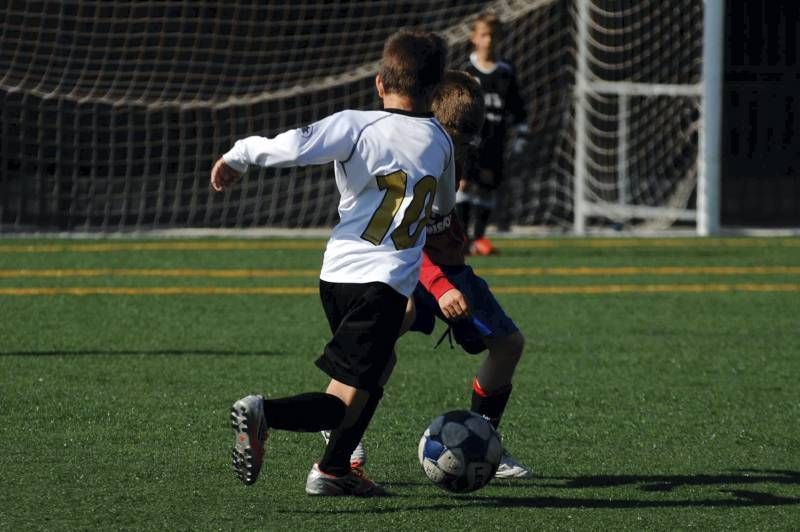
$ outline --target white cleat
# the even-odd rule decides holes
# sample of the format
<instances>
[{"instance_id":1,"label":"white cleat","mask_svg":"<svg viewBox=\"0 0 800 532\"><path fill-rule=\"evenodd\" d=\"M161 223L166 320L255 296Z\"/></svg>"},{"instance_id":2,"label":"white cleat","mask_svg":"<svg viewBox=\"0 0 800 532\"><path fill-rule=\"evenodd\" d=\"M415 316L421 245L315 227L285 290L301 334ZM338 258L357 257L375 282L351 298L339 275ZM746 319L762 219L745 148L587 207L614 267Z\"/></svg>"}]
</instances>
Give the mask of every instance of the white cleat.
<instances>
[{"instance_id":1,"label":"white cleat","mask_svg":"<svg viewBox=\"0 0 800 532\"><path fill-rule=\"evenodd\" d=\"M264 416L262 395L249 395L235 402L232 407L230 416L233 429L235 433L235 440L232 452L232 464L235 475L245 484L250 486L257 480L264 458L266 441L268 437L268 428Z\"/></svg>"},{"instance_id":2,"label":"white cleat","mask_svg":"<svg viewBox=\"0 0 800 532\"><path fill-rule=\"evenodd\" d=\"M367 460L367 454L362 442L359 442L352 454L350 460L351 468L358 469L362 469L365 467ZM320 431L327 445L329 441L331 432L330 430Z\"/></svg>"},{"instance_id":3,"label":"white cleat","mask_svg":"<svg viewBox=\"0 0 800 532\"><path fill-rule=\"evenodd\" d=\"M358 468L351 469L346 475L338 477L320 471L318 464L314 464L308 476L305 489L307 494L318 496L335 496L348 495L364 497L370 497L387 495L385 489L368 478L362 469Z\"/></svg>"},{"instance_id":4,"label":"white cleat","mask_svg":"<svg viewBox=\"0 0 800 532\"><path fill-rule=\"evenodd\" d=\"M519 462L506 451L504 450L500 464L495 474L495 478L505 479L520 478L529 478L533 476L531 469L527 466Z\"/></svg>"}]
</instances>

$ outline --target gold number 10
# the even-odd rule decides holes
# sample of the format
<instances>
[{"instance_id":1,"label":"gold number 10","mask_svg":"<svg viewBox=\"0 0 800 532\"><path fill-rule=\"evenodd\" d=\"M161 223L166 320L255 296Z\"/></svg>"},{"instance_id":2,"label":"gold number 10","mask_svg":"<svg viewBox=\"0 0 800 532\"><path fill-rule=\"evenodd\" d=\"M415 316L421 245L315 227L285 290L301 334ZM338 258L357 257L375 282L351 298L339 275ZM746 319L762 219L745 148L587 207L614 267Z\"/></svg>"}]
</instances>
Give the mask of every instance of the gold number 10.
<instances>
[{"instance_id":1,"label":"gold number 10","mask_svg":"<svg viewBox=\"0 0 800 532\"><path fill-rule=\"evenodd\" d=\"M402 221L392 232L391 237L396 249L401 250L413 247L424 229L431 212L436 190L436 179L431 176L425 176L415 184L412 200L405 211ZM378 246L385 237L404 199L407 180L407 174L403 171L397 171L386 175L376 177L378 188L386 191L383 200L373 215L367 227L360 237ZM410 228L416 221L417 225L414 231L410 234Z\"/></svg>"}]
</instances>

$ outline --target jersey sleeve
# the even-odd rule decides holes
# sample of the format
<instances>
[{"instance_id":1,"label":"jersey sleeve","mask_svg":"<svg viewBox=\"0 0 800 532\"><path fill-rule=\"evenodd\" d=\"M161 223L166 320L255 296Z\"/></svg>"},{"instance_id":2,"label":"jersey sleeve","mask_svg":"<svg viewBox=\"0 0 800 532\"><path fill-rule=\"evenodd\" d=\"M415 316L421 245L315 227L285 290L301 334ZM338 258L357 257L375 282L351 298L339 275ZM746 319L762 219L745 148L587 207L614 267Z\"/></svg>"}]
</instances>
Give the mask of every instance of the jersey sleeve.
<instances>
[{"instance_id":1,"label":"jersey sleeve","mask_svg":"<svg viewBox=\"0 0 800 532\"><path fill-rule=\"evenodd\" d=\"M423 250L422 261L420 272L420 282L427 291L432 294L437 301L448 291L455 288L450 282L439 266L434 263L428 256L425 250Z\"/></svg>"},{"instance_id":2,"label":"jersey sleeve","mask_svg":"<svg viewBox=\"0 0 800 532\"><path fill-rule=\"evenodd\" d=\"M286 131L272 138L253 136L237 141L231 150L223 155L223 160L230 166L242 173L251 165L267 167L284 167L314 165L327 163L337 160L344 160L349 156L357 135L357 128L345 110L304 127Z\"/></svg>"},{"instance_id":3,"label":"jersey sleeve","mask_svg":"<svg viewBox=\"0 0 800 532\"><path fill-rule=\"evenodd\" d=\"M436 194L433 206L433 213L443 216L451 212L455 205L456 188L455 175L455 166L454 155L452 145L449 145L450 151L449 159L443 173L438 181Z\"/></svg>"}]
</instances>

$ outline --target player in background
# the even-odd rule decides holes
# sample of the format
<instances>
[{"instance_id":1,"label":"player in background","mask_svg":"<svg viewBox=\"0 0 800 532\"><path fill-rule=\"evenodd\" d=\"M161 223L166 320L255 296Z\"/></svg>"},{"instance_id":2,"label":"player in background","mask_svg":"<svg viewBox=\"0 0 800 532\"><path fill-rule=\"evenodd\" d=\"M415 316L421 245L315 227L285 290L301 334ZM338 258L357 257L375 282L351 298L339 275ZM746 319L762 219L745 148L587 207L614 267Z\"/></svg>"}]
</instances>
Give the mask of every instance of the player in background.
<instances>
[{"instance_id":1,"label":"player in background","mask_svg":"<svg viewBox=\"0 0 800 532\"><path fill-rule=\"evenodd\" d=\"M234 403L231 416L236 437L233 452L233 468L245 485L255 483L261 468L269 428L305 432L332 430L323 457L310 469L305 490L310 495L380 495L384 491L359 470L350 468L350 456L365 431L382 396L408 301L418 281L425 225L431 212L446 213L453 209L455 199L454 154L450 139L430 111L430 92L441 80L446 59L440 38L428 32L399 31L387 39L375 84L384 109L379 111L341 111L301 129L287 131L273 138L251 137L238 141L212 168L211 186L219 192L238 180L250 165L285 167L333 162L336 183L340 193L339 220L327 244L320 276L320 296L333 336L315 363L332 378L326 392L310 392L278 399L265 399L260 395L248 395Z\"/></svg>"},{"instance_id":2,"label":"player in background","mask_svg":"<svg viewBox=\"0 0 800 532\"><path fill-rule=\"evenodd\" d=\"M526 110L519 89L515 71L509 63L500 60L497 51L502 34L502 23L494 13L485 12L478 15L474 21L470 37L473 49L465 69L478 80L482 88L486 111L478 155L478 172L473 176L466 176L460 180L457 198L458 214L471 239L470 250L473 254L486 255L493 253L495 249L485 235L487 224L499 201L504 178L504 163L509 126L516 126L516 135L512 151L517 156L524 151L528 130Z\"/></svg>"}]
</instances>

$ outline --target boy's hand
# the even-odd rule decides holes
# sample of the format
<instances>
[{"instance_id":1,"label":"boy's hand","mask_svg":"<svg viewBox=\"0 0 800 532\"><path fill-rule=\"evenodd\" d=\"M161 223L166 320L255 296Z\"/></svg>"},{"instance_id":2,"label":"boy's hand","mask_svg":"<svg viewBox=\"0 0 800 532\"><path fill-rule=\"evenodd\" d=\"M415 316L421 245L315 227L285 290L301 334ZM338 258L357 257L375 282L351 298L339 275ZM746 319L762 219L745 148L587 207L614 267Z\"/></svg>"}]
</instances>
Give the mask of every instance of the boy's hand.
<instances>
[{"instance_id":1,"label":"boy's hand","mask_svg":"<svg viewBox=\"0 0 800 532\"><path fill-rule=\"evenodd\" d=\"M211 172L210 182L213 189L218 192L222 191L239 180L242 174L226 164L221 157L214 165Z\"/></svg>"},{"instance_id":2,"label":"boy's hand","mask_svg":"<svg viewBox=\"0 0 800 532\"><path fill-rule=\"evenodd\" d=\"M439 299L438 303L442 312L447 319L460 319L469 316L470 312L467 301L463 294L457 289L453 288L444 293Z\"/></svg>"}]
</instances>

